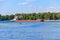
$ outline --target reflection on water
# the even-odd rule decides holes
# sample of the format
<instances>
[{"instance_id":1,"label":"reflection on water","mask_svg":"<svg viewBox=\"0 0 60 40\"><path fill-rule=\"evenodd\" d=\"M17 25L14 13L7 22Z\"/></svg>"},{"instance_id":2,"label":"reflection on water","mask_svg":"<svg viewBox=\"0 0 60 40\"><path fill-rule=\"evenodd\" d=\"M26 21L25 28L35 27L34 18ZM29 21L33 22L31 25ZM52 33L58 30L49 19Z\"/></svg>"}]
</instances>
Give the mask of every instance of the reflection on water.
<instances>
[{"instance_id":1,"label":"reflection on water","mask_svg":"<svg viewBox=\"0 0 60 40\"><path fill-rule=\"evenodd\" d=\"M1 20L0 25L0 40L60 40L60 22L20 22L22 23L16 22L8 22L4 21L3 23Z\"/></svg>"}]
</instances>

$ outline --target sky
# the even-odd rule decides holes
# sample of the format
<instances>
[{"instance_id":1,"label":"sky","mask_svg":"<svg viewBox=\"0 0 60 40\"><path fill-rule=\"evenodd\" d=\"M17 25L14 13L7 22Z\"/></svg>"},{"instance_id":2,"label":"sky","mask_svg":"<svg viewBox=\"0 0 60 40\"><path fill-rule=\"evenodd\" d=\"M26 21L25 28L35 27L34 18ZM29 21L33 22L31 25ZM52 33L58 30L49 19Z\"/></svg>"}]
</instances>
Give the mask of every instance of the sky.
<instances>
[{"instance_id":1,"label":"sky","mask_svg":"<svg viewBox=\"0 0 60 40\"><path fill-rule=\"evenodd\" d=\"M60 12L60 0L0 0L0 14L5 15L10 14L23 13L28 13L41 12Z\"/></svg>"}]
</instances>

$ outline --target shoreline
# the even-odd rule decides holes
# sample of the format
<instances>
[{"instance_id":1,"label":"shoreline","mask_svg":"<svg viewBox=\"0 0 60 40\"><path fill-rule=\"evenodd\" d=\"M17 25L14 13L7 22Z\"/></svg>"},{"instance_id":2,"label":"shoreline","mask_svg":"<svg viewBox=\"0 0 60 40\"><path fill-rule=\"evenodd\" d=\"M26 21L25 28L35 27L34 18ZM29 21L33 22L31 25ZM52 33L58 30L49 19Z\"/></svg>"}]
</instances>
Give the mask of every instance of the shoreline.
<instances>
[{"instance_id":1,"label":"shoreline","mask_svg":"<svg viewBox=\"0 0 60 40\"><path fill-rule=\"evenodd\" d=\"M60 20L44 20L44 22L60 22Z\"/></svg>"},{"instance_id":2,"label":"shoreline","mask_svg":"<svg viewBox=\"0 0 60 40\"><path fill-rule=\"evenodd\" d=\"M60 22L60 20L9 20L12 22Z\"/></svg>"},{"instance_id":3,"label":"shoreline","mask_svg":"<svg viewBox=\"0 0 60 40\"><path fill-rule=\"evenodd\" d=\"M60 22L60 20L15 20L15 22Z\"/></svg>"},{"instance_id":4,"label":"shoreline","mask_svg":"<svg viewBox=\"0 0 60 40\"><path fill-rule=\"evenodd\" d=\"M42 20L15 20L15 22L45 22Z\"/></svg>"}]
</instances>

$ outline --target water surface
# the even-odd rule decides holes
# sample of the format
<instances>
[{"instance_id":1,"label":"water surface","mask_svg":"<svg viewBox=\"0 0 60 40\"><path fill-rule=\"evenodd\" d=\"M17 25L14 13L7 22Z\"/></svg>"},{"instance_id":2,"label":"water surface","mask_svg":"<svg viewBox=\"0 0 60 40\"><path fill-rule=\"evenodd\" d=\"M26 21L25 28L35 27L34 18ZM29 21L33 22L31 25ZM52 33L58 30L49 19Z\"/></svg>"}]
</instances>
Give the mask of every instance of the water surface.
<instances>
[{"instance_id":1,"label":"water surface","mask_svg":"<svg viewBox=\"0 0 60 40\"><path fill-rule=\"evenodd\" d=\"M12 22L0 21L0 40L60 40L60 22Z\"/></svg>"}]
</instances>

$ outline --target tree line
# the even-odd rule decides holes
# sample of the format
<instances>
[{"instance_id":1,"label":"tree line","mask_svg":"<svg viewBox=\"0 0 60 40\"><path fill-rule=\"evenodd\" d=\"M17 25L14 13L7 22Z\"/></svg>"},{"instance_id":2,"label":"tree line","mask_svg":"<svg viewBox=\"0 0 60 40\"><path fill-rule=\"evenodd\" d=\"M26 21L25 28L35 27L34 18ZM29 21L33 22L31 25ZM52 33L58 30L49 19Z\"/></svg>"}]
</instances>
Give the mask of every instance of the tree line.
<instances>
[{"instance_id":1,"label":"tree line","mask_svg":"<svg viewBox=\"0 0 60 40\"><path fill-rule=\"evenodd\" d=\"M17 13L14 15L0 15L0 20L2 21L6 20L10 20L14 18L16 16L18 16L18 20L35 20L39 19L50 20L60 20L60 13L53 13L49 12L46 12L42 13L29 13L27 14L23 13L19 14L21 13Z\"/></svg>"}]
</instances>

